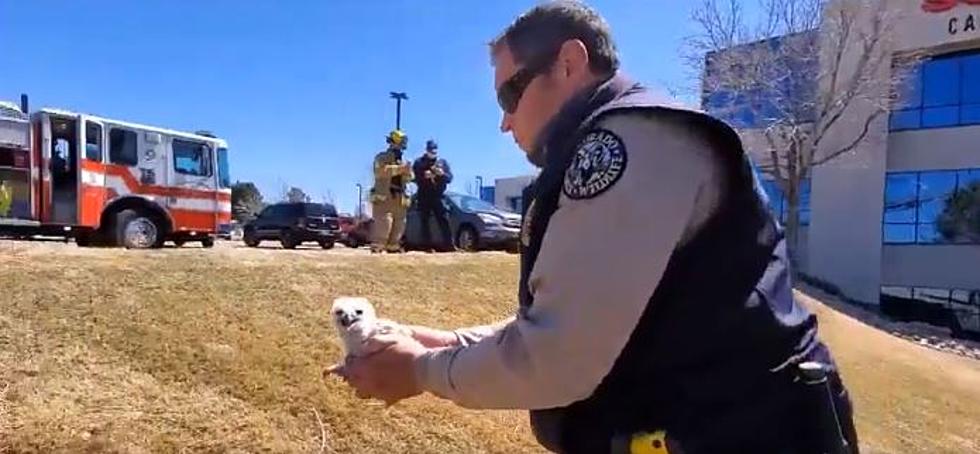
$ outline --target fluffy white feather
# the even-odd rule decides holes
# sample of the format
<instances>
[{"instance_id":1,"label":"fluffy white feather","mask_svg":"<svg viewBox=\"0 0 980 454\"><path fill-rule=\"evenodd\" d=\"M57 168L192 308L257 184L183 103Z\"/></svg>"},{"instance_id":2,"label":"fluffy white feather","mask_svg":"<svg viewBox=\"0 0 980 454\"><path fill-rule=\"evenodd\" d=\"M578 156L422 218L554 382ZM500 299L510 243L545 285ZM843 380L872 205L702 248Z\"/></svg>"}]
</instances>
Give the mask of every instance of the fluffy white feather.
<instances>
[{"instance_id":1,"label":"fluffy white feather","mask_svg":"<svg viewBox=\"0 0 980 454\"><path fill-rule=\"evenodd\" d=\"M391 335L398 334L411 335L411 331L393 321L379 318L373 306L368 299L361 297L339 297L334 300L331 311L333 322L343 343L346 355L365 356L383 349L394 342Z\"/></svg>"}]
</instances>

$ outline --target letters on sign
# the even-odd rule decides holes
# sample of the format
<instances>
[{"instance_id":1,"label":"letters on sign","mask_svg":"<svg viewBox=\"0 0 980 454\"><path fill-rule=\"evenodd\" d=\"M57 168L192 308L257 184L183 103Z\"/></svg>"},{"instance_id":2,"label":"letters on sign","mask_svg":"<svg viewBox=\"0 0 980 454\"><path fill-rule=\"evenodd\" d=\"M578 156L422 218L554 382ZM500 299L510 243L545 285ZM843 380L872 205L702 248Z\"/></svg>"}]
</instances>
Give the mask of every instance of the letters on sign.
<instances>
[{"instance_id":1,"label":"letters on sign","mask_svg":"<svg viewBox=\"0 0 980 454\"><path fill-rule=\"evenodd\" d=\"M965 5L980 6L980 0L923 0L922 6L922 10L928 13L941 13L950 11L960 5ZM961 33L977 32L977 16L972 13L960 17L956 16L950 17L948 21L948 34L952 36Z\"/></svg>"},{"instance_id":2,"label":"letters on sign","mask_svg":"<svg viewBox=\"0 0 980 454\"><path fill-rule=\"evenodd\" d=\"M957 17L950 18L949 23L948 31L950 35L955 35L961 31L964 32L974 32L977 30L976 25L977 18L972 14L971 14L961 19Z\"/></svg>"}]
</instances>

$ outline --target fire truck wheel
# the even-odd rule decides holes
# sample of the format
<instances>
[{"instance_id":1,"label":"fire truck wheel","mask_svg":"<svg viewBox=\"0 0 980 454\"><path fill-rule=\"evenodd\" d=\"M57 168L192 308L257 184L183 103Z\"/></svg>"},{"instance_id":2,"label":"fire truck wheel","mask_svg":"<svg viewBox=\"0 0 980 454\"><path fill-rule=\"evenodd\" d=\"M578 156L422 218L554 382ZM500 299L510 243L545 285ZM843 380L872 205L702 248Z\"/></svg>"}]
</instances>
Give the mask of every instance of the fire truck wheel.
<instances>
[{"instance_id":1,"label":"fire truck wheel","mask_svg":"<svg viewBox=\"0 0 980 454\"><path fill-rule=\"evenodd\" d=\"M211 248L215 245L215 241L213 237L207 237L203 239L202 239L201 243L204 248Z\"/></svg>"},{"instance_id":2,"label":"fire truck wheel","mask_svg":"<svg viewBox=\"0 0 980 454\"><path fill-rule=\"evenodd\" d=\"M157 248L161 246L164 238L159 225L153 217L141 212L130 209L119 212L116 216L116 243L128 249L138 249Z\"/></svg>"}]
</instances>

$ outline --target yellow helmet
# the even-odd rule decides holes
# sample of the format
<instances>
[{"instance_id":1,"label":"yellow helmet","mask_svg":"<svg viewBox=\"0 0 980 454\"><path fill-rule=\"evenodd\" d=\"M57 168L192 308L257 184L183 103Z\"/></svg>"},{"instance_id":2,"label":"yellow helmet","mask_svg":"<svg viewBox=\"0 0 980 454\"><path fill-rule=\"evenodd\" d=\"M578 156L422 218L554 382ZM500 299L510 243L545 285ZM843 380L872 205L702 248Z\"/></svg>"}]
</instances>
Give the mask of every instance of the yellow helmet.
<instances>
[{"instance_id":1,"label":"yellow helmet","mask_svg":"<svg viewBox=\"0 0 980 454\"><path fill-rule=\"evenodd\" d=\"M404 149L407 145L407 135L402 131L397 129L390 132L386 138L387 143L394 146L398 146Z\"/></svg>"}]
</instances>

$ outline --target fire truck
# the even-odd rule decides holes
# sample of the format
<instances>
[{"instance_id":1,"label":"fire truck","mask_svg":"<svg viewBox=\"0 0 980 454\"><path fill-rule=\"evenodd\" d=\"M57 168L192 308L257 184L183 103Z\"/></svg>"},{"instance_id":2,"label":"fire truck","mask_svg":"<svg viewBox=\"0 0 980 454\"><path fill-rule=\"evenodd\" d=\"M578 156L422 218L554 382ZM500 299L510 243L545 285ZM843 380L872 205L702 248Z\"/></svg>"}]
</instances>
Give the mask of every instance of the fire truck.
<instances>
[{"instance_id":1,"label":"fire truck","mask_svg":"<svg viewBox=\"0 0 980 454\"><path fill-rule=\"evenodd\" d=\"M205 131L187 133L62 110L45 108L29 114L27 97L22 95L20 107L12 103L0 103L0 234L19 237L54 236L73 240L80 246L117 246L140 249L161 247L168 240L179 246L189 242L199 242L205 247L213 246L216 233L231 221L231 194L227 142Z\"/></svg>"}]
</instances>

